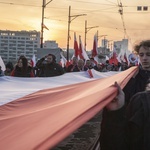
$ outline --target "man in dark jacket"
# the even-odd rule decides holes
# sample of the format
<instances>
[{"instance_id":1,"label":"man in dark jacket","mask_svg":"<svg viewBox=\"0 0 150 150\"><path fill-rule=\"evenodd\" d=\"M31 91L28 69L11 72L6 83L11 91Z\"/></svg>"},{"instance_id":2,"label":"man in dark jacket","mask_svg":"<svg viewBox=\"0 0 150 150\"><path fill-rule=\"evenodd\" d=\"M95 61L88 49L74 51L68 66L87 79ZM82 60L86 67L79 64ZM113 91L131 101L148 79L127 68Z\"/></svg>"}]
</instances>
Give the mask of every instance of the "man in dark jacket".
<instances>
[{"instance_id":1,"label":"man in dark jacket","mask_svg":"<svg viewBox=\"0 0 150 150\"><path fill-rule=\"evenodd\" d=\"M48 54L48 55L40 59L36 64L36 66L39 70L39 75L37 76L42 77L51 77L58 76L64 74L64 71L62 67L57 63L56 62L56 57L52 54Z\"/></svg>"},{"instance_id":2,"label":"man in dark jacket","mask_svg":"<svg viewBox=\"0 0 150 150\"><path fill-rule=\"evenodd\" d=\"M132 96L138 92L144 91L147 83L150 76L150 40L145 40L147 41L142 41L140 44L135 46L135 50L138 54L140 59L141 66L140 64L139 69L136 75L132 78L130 80L124 89L125 97L125 103L124 107L114 111L111 111L106 108L104 108L102 121L101 128L100 140L101 150L129 150L128 145L128 140L126 137L126 128L127 120L125 116L126 109L129 103Z\"/></svg>"}]
</instances>

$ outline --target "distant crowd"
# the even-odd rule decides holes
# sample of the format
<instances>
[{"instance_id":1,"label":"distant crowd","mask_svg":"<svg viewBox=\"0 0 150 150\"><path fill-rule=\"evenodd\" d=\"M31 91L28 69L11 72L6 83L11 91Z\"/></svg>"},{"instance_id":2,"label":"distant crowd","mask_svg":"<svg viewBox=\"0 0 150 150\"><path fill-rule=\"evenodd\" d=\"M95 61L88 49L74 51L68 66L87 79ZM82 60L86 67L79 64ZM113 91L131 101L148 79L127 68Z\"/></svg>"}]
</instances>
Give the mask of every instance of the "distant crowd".
<instances>
[{"instance_id":1,"label":"distant crowd","mask_svg":"<svg viewBox=\"0 0 150 150\"><path fill-rule=\"evenodd\" d=\"M51 54L49 54L37 61L35 67L33 67L31 61L30 61L23 55L21 55L15 65L14 65L10 62L9 61L6 65L6 70L4 71L3 72L0 65L0 76L6 76L25 77L52 77L61 75L67 72L75 72L86 71L89 69L95 69L95 70L100 72L117 71L123 71L129 68L130 67L136 65L131 63L129 64L128 64L125 62L118 62L118 64L117 65L113 63L110 64L108 59L107 61L106 59L105 63L98 63L93 59L95 58L91 58L88 60L78 59L77 57L73 57L72 61L67 65L64 67L60 66L62 65L58 63L57 64L55 55Z\"/></svg>"}]
</instances>

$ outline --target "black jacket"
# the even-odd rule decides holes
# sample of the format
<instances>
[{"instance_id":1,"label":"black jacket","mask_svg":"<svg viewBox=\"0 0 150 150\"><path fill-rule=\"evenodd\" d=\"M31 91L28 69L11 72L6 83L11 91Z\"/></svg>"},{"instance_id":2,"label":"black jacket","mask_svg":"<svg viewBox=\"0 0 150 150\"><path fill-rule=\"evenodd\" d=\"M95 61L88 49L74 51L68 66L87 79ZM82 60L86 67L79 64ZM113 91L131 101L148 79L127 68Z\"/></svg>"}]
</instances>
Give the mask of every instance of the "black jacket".
<instances>
[{"instance_id":1,"label":"black jacket","mask_svg":"<svg viewBox=\"0 0 150 150\"><path fill-rule=\"evenodd\" d=\"M127 137L129 141L129 146L130 150L150 150L150 91L146 91L148 92L140 92L133 96L127 108L127 118L128 122L127 129Z\"/></svg>"},{"instance_id":2,"label":"black jacket","mask_svg":"<svg viewBox=\"0 0 150 150\"><path fill-rule=\"evenodd\" d=\"M11 72L11 76L20 77L34 77L34 75L32 67L28 66L26 71L23 71L20 67L16 66L14 70Z\"/></svg>"},{"instance_id":3,"label":"black jacket","mask_svg":"<svg viewBox=\"0 0 150 150\"><path fill-rule=\"evenodd\" d=\"M58 76L64 74L64 70L60 65L55 62L49 63L44 63L44 58L42 58L42 59L38 61L36 65L39 69L39 76L42 77L51 77Z\"/></svg>"}]
</instances>

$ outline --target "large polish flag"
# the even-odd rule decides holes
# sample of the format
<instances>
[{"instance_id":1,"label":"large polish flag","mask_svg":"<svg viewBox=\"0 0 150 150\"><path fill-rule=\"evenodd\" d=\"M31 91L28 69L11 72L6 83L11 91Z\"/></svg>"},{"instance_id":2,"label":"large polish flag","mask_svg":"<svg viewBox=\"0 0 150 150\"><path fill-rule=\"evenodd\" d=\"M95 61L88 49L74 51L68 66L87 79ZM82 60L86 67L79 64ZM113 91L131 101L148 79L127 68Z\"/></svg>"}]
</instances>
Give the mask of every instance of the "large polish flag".
<instances>
[{"instance_id":1,"label":"large polish flag","mask_svg":"<svg viewBox=\"0 0 150 150\"><path fill-rule=\"evenodd\" d=\"M8 149L19 150L29 150L33 149L38 150L50 149L57 145L61 141L66 137L77 129L94 116L106 106L117 94L117 88L113 85L116 80L122 89L127 83L132 76L137 72L137 67L132 67L126 71L120 72L110 72L102 73L92 70L93 78L90 78L86 72L67 73L61 76L54 77L40 78L29 78L5 77L0 77L0 93L1 97L0 102L1 103L0 110L0 148L4 150L10 150Z\"/></svg>"}]
</instances>

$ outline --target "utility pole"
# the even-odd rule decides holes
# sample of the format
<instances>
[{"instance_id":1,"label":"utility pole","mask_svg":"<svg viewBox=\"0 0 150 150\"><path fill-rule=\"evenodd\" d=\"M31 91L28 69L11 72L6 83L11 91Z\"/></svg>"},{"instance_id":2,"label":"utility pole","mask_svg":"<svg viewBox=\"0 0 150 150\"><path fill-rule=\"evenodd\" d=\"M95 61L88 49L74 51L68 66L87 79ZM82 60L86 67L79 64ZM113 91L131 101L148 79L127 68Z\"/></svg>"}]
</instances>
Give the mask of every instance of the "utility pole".
<instances>
[{"instance_id":1,"label":"utility pole","mask_svg":"<svg viewBox=\"0 0 150 150\"><path fill-rule=\"evenodd\" d=\"M87 27L87 20L85 20L85 47L84 48L86 52L86 44L87 46L86 41L86 36L88 31L94 28L100 27L98 26Z\"/></svg>"},{"instance_id":2,"label":"utility pole","mask_svg":"<svg viewBox=\"0 0 150 150\"><path fill-rule=\"evenodd\" d=\"M51 2L53 1L51 0L50 1L46 3L46 0L43 0L42 9L42 17L41 30L41 48L43 48L43 39L44 25L44 10L47 5Z\"/></svg>"},{"instance_id":3,"label":"utility pole","mask_svg":"<svg viewBox=\"0 0 150 150\"><path fill-rule=\"evenodd\" d=\"M106 40L104 35L104 54L106 54Z\"/></svg>"},{"instance_id":4,"label":"utility pole","mask_svg":"<svg viewBox=\"0 0 150 150\"><path fill-rule=\"evenodd\" d=\"M76 18L80 16L85 16L86 14L72 15L71 17L71 6L69 6L69 10L68 21L68 29L67 42L67 62L69 59L69 48L70 34L70 27L71 21L72 21ZM72 19L71 20L71 18L72 18Z\"/></svg>"}]
</instances>

